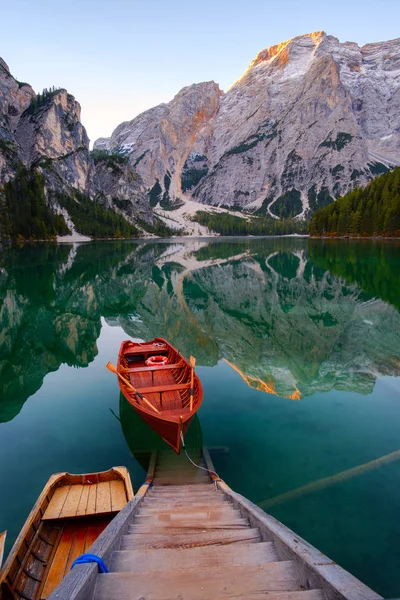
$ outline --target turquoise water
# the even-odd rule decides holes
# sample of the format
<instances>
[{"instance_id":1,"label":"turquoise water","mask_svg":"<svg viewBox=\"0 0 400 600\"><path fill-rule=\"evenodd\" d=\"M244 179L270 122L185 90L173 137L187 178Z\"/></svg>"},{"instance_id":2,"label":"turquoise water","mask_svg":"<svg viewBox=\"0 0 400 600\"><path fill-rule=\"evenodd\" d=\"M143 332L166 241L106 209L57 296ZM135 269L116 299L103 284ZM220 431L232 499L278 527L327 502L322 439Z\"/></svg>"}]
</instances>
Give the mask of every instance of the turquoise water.
<instances>
[{"instance_id":1,"label":"turquoise water","mask_svg":"<svg viewBox=\"0 0 400 600\"><path fill-rule=\"evenodd\" d=\"M381 464L372 462L400 449L400 248L397 242L319 241L287 238L244 240L228 239L141 243L126 242L54 247L50 245L3 252L0 260L0 531L8 528L8 549L14 540L31 507L50 474L57 471L90 472L120 464L128 466L135 490L145 478L146 454L156 442L122 400L115 377L104 368L108 360L116 362L119 345L125 338L151 339L156 336L166 337L187 356L194 354L204 390L204 401L190 432L193 439L210 447L216 469L232 488L250 498L386 597L399 596L400 524L397 515L400 504L400 461L395 454Z\"/></svg>"}]
</instances>

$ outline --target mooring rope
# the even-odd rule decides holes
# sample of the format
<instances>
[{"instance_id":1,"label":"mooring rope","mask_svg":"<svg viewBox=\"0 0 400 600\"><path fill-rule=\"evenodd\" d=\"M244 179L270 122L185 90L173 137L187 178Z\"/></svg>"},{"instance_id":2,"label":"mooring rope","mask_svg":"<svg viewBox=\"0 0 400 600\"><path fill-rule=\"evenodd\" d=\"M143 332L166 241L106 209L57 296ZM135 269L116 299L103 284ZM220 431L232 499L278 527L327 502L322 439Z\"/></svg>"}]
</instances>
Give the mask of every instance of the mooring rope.
<instances>
[{"instance_id":1,"label":"mooring rope","mask_svg":"<svg viewBox=\"0 0 400 600\"><path fill-rule=\"evenodd\" d=\"M182 431L180 434L182 445L182 447L184 451L186 456L191 464L195 467L202 470L206 471L211 474L214 474L218 479L219 480L221 479L218 474L214 471L196 464L190 457L186 449L184 439Z\"/></svg>"}]
</instances>

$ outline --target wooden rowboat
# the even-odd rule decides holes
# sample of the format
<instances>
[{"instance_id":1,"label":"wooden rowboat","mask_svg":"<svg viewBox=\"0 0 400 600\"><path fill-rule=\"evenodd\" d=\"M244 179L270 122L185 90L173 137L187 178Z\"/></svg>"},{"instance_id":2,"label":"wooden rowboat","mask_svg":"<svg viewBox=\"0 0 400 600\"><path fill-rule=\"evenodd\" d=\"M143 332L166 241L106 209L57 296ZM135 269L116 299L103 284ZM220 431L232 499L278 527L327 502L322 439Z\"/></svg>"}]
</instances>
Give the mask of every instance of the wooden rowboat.
<instances>
[{"instance_id":1,"label":"wooden rowboat","mask_svg":"<svg viewBox=\"0 0 400 600\"><path fill-rule=\"evenodd\" d=\"M161 338L157 338L152 341L140 343L128 341L122 343L119 354L117 372L121 391L133 408L156 433L179 454L181 447L181 434L185 435L192 419L201 404L203 395L200 380L194 372L195 361L192 356L190 365L179 352L165 340ZM150 366L145 363L152 357L163 357L165 364Z\"/></svg>"},{"instance_id":2,"label":"wooden rowboat","mask_svg":"<svg viewBox=\"0 0 400 600\"><path fill-rule=\"evenodd\" d=\"M91 474L75 475L67 473L60 473L52 475L42 491L20 533L0 573L0 600L45 600L69 571L72 563L77 557L88 550L92 544L115 516L134 496L129 474L125 467L114 467L108 471Z\"/></svg>"}]
</instances>

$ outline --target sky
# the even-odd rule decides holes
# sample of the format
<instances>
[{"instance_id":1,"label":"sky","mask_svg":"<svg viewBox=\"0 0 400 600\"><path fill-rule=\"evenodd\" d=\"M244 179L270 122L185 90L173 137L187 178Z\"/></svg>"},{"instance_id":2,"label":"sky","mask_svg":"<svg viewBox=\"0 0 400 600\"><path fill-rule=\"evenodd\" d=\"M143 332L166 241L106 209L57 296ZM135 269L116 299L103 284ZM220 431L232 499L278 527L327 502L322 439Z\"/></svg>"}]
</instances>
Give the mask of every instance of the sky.
<instances>
[{"instance_id":1,"label":"sky","mask_svg":"<svg viewBox=\"0 0 400 600\"><path fill-rule=\"evenodd\" d=\"M169 102L181 88L194 83L213 80L225 91L238 79L260 50L305 33L322 30L339 38L340 42L351 41L362 44L400 37L400 0L268 0L98 0L0 0L1 29L0 54L18 80L30 83L36 92L53 85L66 88L82 105L82 121L92 142L99 137L108 137L117 125L162 102Z\"/></svg>"}]
</instances>

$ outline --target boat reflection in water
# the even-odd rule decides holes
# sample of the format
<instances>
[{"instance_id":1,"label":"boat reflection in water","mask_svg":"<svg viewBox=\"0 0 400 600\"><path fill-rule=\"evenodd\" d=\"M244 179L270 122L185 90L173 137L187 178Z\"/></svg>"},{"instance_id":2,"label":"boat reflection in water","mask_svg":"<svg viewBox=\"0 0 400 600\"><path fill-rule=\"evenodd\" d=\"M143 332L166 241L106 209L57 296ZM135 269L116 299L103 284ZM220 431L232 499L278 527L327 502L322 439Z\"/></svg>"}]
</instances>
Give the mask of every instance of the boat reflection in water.
<instances>
[{"instance_id":1,"label":"boat reflection in water","mask_svg":"<svg viewBox=\"0 0 400 600\"><path fill-rule=\"evenodd\" d=\"M158 434L153 431L132 408L121 392L119 407L121 427L127 444L132 454L146 472L149 465L151 454L155 451L160 451L171 456L176 456L175 452L162 440ZM185 437L185 443L189 456L199 454L203 444L203 437L199 418L196 413L193 418L189 429Z\"/></svg>"}]
</instances>

